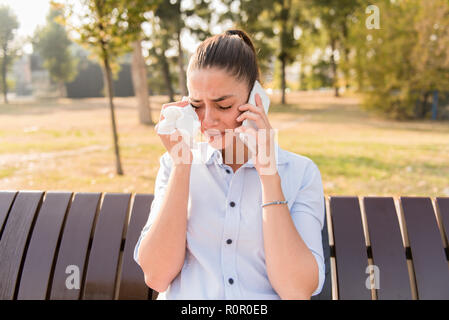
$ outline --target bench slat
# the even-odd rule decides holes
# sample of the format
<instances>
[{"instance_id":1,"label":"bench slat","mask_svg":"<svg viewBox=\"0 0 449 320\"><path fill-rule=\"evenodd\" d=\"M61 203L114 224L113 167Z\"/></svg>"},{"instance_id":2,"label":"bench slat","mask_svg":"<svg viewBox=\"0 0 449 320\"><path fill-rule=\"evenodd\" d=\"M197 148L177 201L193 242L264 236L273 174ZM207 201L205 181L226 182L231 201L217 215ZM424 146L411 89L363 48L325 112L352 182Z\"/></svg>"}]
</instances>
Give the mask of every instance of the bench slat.
<instances>
[{"instance_id":1,"label":"bench slat","mask_svg":"<svg viewBox=\"0 0 449 320\"><path fill-rule=\"evenodd\" d=\"M17 195L14 202L1 238L0 243L0 300L9 300L14 299L15 292L23 257L26 250L26 246L33 223L44 193L40 191L20 191Z\"/></svg>"},{"instance_id":2,"label":"bench slat","mask_svg":"<svg viewBox=\"0 0 449 320\"><path fill-rule=\"evenodd\" d=\"M412 260L414 268L418 294L419 299L449 299L449 270L440 234L430 198L418 197L401 197L401 201L405 218L412 256Z\"/></svg>"},{"instance_id":3,"label":"bench slat","mask_svg":"<svg viewBox=\"0 0 449 320\"><path fill-rule=\"evenodd\" d=\"M436 198L436 202L439 209L440 214L444 231L446 235L446 240L449 241L449 197L438 197L440 198ZM449 259L448 255L447 259ZM449 250L449 249L449 248L446 249ZM449 254L449 252L448 250L448 254Z\"/></svg>"},{"instance_id":4,"label":"bench slat","mask_svg":"<svg viewBox=\"0 0 449 320\"><path fill-rule=\"evenodd\" d=\"M0 240L1 238L2 232L10 209L15 197L17 193L16 191L1 191L0 194Z\"/></svg>"},{"instance_id":5,"label":"bench slat","mask_svg":"<svg viewBox=\"0 0 449 320\"><path fill-rule=\"evenodd\" d=\"M82 287L82 281L85 270L85 262L87 255L88 247L94 219L101 199L101 193L76 193L68 212L63 232L59 249L51 288L50 299L65 300L79 300ZM79 289L73 288L72 286L76 280L77 273L67 266L76 266L79 270ZM69 283L70 287L66 287L66 281L70 276Z\"/></svg>"},{"instance_id":6,"label":"bench slat","mask_svg":"<svg viewBox=\"0 0 449 320\"><path fill-rule=\"evenodd\" d=\"M105 194L101 210L96 224L91 251L89 256L84 290L82 300L99 300L101 299L110 300L114 299L116 277L123 230L130 202L131 194L111 193Z\"/></svg>"},{"instance_id":7,"label":"bench slat","mask_svg":"<svg viewBox=\"0 0 449 320\"><path fill-rule=\"evenodd\" d=\"M139 299L147 300L149 297L150 289L146 286L143 273L139 265L134 260L133 256L135 246L142 230L148 218L151 206L154 196L149 194L135 194L134 201L129 224L126 235L126 239L123 257L122 270L120 279L119 296L119 300L130 299L136 300Z\"/></svg>"},{"instance_id":8,"label":"bench slat","mask_svg":"<svg viewBox=\"0 0 449 320\"><path fill-rule=\"evenodd\" d=\"M61 229L64 219L72 194L66 192L62 193L58 192L47 192L36 221L25 260L24 266L17 298L19 300L25 299L42 300L46 299L47 290L56 249Z\"/></svg>"},{"instance_id":9,"label":"bench slat","mask_svg":"<svg viewBox=\"0 0 449 320\"><path fill-rule=\"evenodd\" d=\"M368 260L366 247L363 230L359 201L357 197L330 197L330 212L332 220L335 250L337 275L338 294L340 300L371 300L371 290L366 288L365 283L368 276L365 272L368 265Z\"/></svg>"},{"instance_id":10,"label":"bench slat","mask_svg":"<svg viewBox=\"0 0 449 320\"><path fill-rule=\"evenodd\" d=\"M405 249L402 240L398 217L395 210L394 199L390 197L364 197L364 203L370 242L373 256L373 262L379 269L379 289L377 289L377 299L382 300L402 300L404 299L411 300L412 296L406 258Z\"/></svg>"}]
</instances>

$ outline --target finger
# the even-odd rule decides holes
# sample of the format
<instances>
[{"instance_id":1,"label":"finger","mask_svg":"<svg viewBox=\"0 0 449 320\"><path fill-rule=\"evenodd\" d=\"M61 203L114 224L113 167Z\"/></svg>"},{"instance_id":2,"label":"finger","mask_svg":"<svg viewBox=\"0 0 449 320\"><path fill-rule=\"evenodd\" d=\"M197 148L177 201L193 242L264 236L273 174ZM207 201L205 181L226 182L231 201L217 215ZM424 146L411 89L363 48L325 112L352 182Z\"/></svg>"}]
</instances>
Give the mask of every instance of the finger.
<instances>
[{"instance_id":1,"label":"finger","mask_svg":"<svg viewBox=\"0 0 449 320\"><path fill-rule=\"evenodd\" d=\"M235 129L236 132L239 132L239 136L241 140L245 143L253 155L257 154L257 144L258 146L257 137L257 132L254 128L242 126ZM243 133L243 137L242 135L241 133Z\"/></svg>"},{"instance_id":2,"label":"finger","mask_svg":"<svg viewBox=\"0 0 449 320\"><path fill-rule=\"evenodd\" d=\"M246 104L239 106L239 108L240 111L244 111L248 110L257 114L261 114L260 115L264 114L264 110L258 107L251 104Z\"/></svg>"},{"instance_id":3,"label":"finger","mask_svg":"<svg viewBox=\"0 0 449 320\"><path fill-rule=\"evenodd\" d=\"M253 120L256 124L259 129L267 127L265 122L263 118L260 114L256 114L250 111L247 111L243 113L238 117L237 116L236 121L241 122L245 120Z\"/></svg>"},{"instance_id":4,"label":"finger","mask_svg":"<svg viewBox=\"0 0 449 320\"><path fill-rule=\"evenodd\" d=\"M161 109L160 120L158 121L162 121L164 118L164 116L162 114L162 110L166 108L172 106L181 107L185 107L190 103L187 101L179 101L170 103L166 104L163 104Z\"/></svg>"},{"instance_id":5,"label":"finger","mask_svg":"<svg viewBox=\"0 0 449 320\"><path fill-rule=\"evenodd\" d=\"M262 110L260 111L264 111L264 108L261 97L259 96L261 95L257 93L255 97L256 105L258 107Z\"/></svg>"},{"instance_id":6,"label":"finger","mask_svg":"<svg viewBox=\"0 0 449 320\"><path fill-rule=\"evenodd\" d=\"M162 105L162 109L165 109L166 107L175 106L180 107L184 107L188 105L190 103L187 101L176 101L178 102L167 103L169 104L164 104Z\"/></svg>"},{"instance_id":7,"label":"finger","mask_svg":"<svg viewBox=\"0 0 449 320\"><path fill-rule=\"evenodd\" d=\"M239 133L247 133L255 137L257 137L257 132L254 128L245 126L241 125L243 126L240 126L235 129L234 128L234 132Z\"/></svg>"}]
</instances>

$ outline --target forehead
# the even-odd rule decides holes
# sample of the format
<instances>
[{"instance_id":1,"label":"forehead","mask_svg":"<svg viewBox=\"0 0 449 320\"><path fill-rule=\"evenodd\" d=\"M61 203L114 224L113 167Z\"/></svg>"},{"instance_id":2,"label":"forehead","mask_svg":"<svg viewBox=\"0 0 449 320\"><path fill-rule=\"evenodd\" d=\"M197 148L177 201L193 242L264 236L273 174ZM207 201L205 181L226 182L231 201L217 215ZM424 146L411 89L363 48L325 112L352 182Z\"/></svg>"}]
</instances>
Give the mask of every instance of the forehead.
<instances>
[{"instance_id":1,"label":"forehead","mask_svg":"<svg viewBox=\"0 0 449 320\"><path fill-rule=\"evenodd\" d=\"M188 73L187 81L190 97L197 99L215 99L227 95L236 95L238 96L245 93L246 85L244 81L237 81L236 78L230 75L223 70L215 68L208 68L206 69L201 69L192 71Z\"/></svg>"}]
</instances>

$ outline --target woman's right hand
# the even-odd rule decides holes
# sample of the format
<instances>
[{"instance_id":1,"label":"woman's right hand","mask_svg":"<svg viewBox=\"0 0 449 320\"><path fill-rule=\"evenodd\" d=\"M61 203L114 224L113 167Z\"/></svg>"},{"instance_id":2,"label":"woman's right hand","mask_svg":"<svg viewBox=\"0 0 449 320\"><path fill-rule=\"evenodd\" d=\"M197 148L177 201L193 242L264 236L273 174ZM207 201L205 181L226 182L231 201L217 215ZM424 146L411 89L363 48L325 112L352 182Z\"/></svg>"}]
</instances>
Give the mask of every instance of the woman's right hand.
<instances>
[{"instance_id":1,"label":"woman's right hand","mask_svg":"<svg viewBox=\"0 0 449 320\"><path fill-rule=\"evenodd\" d=\"M157 127L164 118L161 110L161 113L159 121L155 128L156 132L170 155L175 165L184 164L191 164L193 160L193 156L189 146L185 141L179 130L177 129L171 134L161 134L157 133ZM178 101L162 105L162 110L167 107L173 106L182 107L186 107L190 103L187 101Z\"/></svg>"}]
</instances>

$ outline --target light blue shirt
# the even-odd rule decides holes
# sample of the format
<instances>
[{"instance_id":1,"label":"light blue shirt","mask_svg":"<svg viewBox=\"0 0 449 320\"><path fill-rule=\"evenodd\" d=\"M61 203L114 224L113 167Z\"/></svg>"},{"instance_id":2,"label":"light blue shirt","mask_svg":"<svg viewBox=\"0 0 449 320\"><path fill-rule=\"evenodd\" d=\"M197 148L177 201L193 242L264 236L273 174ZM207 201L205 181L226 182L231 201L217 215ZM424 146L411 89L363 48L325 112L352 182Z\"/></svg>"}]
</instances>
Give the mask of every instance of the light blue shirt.
<instances>
[{"instance_id":1,"label":"light blue shirt","mask_svg":"<svg viewBox=\"0 0 449 320\"><path fill-rule=\"evenodd\" d=\"M239 300L246 299L257 300L280 299L269 280L266 269L263 238L261 185L259 175L251 159L234 172L231 167L223 163L221 152L202 141L194 154L195 161L191 168L188 208L187 233L187 246L184 264L179 274L175 277L166 291L159 293L158 300L171 299L234 299ZM313 295L320 293L324 283L325 271L321 233L325 218L323 189L320 171L314 162L309 158L286 151L276 145L277 168L281 181L282 190L286 200L296 229L316 259L319 271L319 283ZM160 159L160 166L155 183L154 199L152 203L148 220L142 231L134 251L134 260L138 262L137 254L140 243L158 214L168 182L172 163L167 151Z\"/></svg>"}]
</instances>

